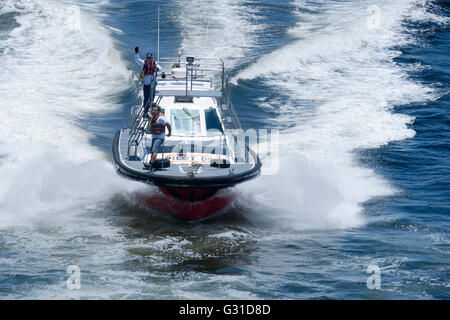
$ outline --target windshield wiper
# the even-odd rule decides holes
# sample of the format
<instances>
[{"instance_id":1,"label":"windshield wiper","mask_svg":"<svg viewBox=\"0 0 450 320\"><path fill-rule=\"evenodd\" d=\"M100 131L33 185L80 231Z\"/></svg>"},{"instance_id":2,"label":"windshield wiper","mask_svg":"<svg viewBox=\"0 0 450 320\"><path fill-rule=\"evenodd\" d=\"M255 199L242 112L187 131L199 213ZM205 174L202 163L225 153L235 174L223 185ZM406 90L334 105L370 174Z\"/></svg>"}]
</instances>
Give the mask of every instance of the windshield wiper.
<instances>
[{"instance_id":1,"label":"windshield wiper","mask_svg":"<svg viewBox=\"0 0 450 320\"><path fill-rule=\"evenodd\" d=\"M193 117L189 110L185 107L183 107L183 111L192 119L193 119Z\"/></svg>"}]
</instances>

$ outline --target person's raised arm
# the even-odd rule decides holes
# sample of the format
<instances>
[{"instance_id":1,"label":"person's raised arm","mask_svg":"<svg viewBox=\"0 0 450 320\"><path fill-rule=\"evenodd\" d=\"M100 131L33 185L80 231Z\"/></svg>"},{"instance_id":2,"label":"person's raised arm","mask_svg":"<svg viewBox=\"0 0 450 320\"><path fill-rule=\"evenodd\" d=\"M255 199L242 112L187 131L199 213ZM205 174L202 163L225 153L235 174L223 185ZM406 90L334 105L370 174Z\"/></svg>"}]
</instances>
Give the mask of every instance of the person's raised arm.
<instances>
[{"instance_id":1,"label":"person's raised arm","mask_svg":"<svg viewBox=\"0 0 450 320\"><path fill-rule=\"evenodd\" d=\"M139 54L139 47L135 47L135 61L139 66L143 67L145 63L144 60L140 59Z\"/></svg>"}]
</instances>

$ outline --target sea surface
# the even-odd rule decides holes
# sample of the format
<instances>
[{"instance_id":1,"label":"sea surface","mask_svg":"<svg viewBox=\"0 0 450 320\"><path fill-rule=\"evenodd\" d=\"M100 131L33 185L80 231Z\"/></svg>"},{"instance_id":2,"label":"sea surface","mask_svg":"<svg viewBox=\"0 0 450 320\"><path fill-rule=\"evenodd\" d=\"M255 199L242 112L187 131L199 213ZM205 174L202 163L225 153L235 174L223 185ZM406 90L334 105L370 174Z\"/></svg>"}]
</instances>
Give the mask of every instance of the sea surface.
<instances>
[{"instance_id":1,"label":"sea surface","mask_svg":"<svg viewBox=\"0 0 450 320\"><path fill-rule=\"evenodd\" d=\"M450 2L441 0L313 0L171 0L165 1L109 0L0 0L0 299L450 299ZM194 225L176 221L148 209L136 200L136 192L155 192L155 188L118 177L112 165L111 146L115 131L129 125L130 108L142 102L142 91L137 80L140 69L134 62L134 46L157 55L157 31L158 3L160 8L160 56L192 55L224 58L232 83L231 98L245 129L279 129L279 169L236 187L240 197L223 215ZM67 284L71 265L80 271L80 289Z\"/></svg>"}]
</instances>

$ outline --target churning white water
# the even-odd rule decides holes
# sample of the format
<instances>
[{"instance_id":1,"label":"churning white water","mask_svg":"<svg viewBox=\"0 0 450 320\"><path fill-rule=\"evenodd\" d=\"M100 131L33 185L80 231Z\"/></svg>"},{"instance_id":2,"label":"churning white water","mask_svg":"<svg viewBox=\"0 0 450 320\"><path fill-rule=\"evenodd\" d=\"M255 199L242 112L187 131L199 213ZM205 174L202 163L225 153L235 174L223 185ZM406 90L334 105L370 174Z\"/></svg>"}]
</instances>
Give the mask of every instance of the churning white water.
<instances>
[{"instance_id":1,"label":"churning white water","mask_svg":"<svg viewBox=\"0 0 450 320\"><path fill-rule=\"evenodd\" d=\"M424 1L399 1L322 2L318 1L295 1L298 23L289 31L294 40L287 45L261 58L238 74L232 81L238 85L240 79L261 80L279 94L260 98L258 104L260 108L269 108L278 114L272 123L283 130L280 139L280 174L262 177L241 187L247 195L253 195L251 205L260 204L260 208L277 219L281 217L287 218L287 223L302 228L343 228L361 225L364 221L361 204L372 198L391 194L396 191L371 169L361 167L357 162L353 152L365 148L377 148L389 142L413 137L415 132L407 126L415 119L394 112L395 105L437 98L433 90L408 79L405 69L392 60L402 53L392 48L415 41L406 34L402 24L404 19L411 16L417 18L428 13L419 5ZM287 130L287 125L294 126Z\"/></svg>"}]
</instances>

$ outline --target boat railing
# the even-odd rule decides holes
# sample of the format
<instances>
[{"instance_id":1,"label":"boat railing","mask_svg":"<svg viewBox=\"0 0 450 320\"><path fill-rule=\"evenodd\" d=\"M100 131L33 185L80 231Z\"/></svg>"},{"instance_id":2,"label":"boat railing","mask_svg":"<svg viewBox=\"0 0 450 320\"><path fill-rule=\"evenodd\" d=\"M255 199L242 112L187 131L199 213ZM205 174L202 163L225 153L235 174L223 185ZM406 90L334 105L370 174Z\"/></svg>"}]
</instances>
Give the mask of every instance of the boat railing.
<instances>
[{"instance_id":1,"label":"boat railing","mask_svg":"<svg viewBox=\"0 0 450 320\"><path fill-rule=\"evenodd\" d=\"M230 98L230 83L225 74L224 85L222 92L222 97L218 101L220 105L222 118L223 123L226 130L234 135L235 130L240 130L242 127L241 123L238 117Z\"/></svg>"},{"instance_id":2,"label":"boat railing","mask_svg":"<svg viewBox=\"0 0 450 320\"><path fill-rule=\"evenodd\" d=\"M214 58L180 57L176 58L172 57L161 57L158 62L161 68L160 72L164 70L165 78L161 73L157 81L171 81L184 82L183 89L171 90L167 90L162 86L156 90L158 96L192 96L220 97L222 90L225 86L226 79L224 63L222 59ZM203 81L210 82L209 88L195 86Z\"/></svg>"},{"instance_id":3,"label":"boat railing","mask_svg":"<svg viewBox=\"0 0 450 320\"><path fill-rule=\"evenodd\" d=\"M148 106L142 105L137 112L132 111L130 115L131 120L130 131L130 136L128 142L128 147L127 154L130 158L133 148L133 156L137 157L138 152L138 148L150 123L148 116L145 115L145 109L150 110L154 100L155 95L156 77L153 77L150 92L150 96L147 102Z\"/></svg>"}]
</instances>

